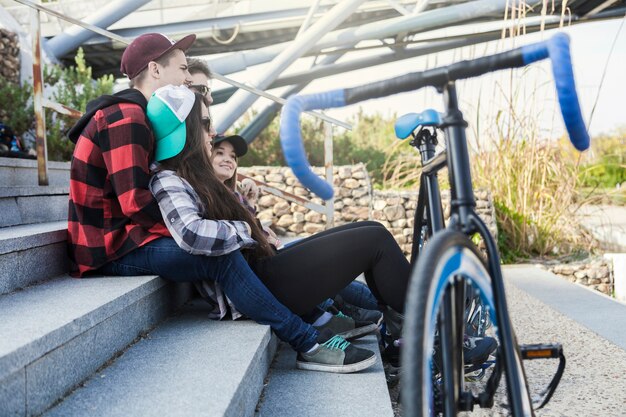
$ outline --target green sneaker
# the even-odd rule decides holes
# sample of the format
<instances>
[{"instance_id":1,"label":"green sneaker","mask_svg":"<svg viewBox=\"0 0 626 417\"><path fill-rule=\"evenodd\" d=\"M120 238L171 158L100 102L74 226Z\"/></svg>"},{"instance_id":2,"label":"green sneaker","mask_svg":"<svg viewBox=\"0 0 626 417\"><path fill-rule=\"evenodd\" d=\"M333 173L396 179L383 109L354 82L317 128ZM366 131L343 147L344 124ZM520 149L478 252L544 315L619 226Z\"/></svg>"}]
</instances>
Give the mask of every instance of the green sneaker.
<instances>
[{"instance_id":1,"label":"green sneaker","mask_svg":"<svg viewBox=\"0 0 626 417\"><path fill-rule=\"evenodd\" d=\"M376 361L376 355L372 351L365 349L356 347L341 337L336 335L333 336L331 331L326 329L318 338L319 347L310 353L298 353L296 364L297 369L336 373L353 373L367 368L373 365Z\"/></svg>"},{"instance_id":2,"label":"green sneaker","mask_svg":"<svg viewBox=\"0 0 626 417\"><path fill-rule=\"evenodd\" d=\"M331 330L333 334L341 337L344 339L351 341L372 333L376 331L378 327L375 323L369 322L356 321L350 317L343 314L340 312L333 316L326 324L319 326L314 326L320 333L327 329Z\"/></svg>"}]
</instances>

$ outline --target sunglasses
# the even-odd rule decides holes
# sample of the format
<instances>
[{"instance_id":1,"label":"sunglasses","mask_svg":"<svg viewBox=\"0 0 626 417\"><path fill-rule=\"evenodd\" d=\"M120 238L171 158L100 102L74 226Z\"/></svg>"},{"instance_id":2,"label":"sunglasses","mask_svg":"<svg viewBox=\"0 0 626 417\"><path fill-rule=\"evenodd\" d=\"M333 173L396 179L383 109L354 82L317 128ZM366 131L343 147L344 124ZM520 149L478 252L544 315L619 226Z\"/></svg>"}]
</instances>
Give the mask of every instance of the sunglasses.
<instances>
[{"instance_id":1,"label":"sunglasses","mask_svg":"<svg viewBox=\"0 0 626 417\"><path fill-rule=\"evenodd\" d=\"M207 133L210 133L211 131L211 119L208 117L202 117L201 122L203 127Z\"/></svg>"},{"instance_id":2,"label":"sunglasses","mask_svg":"<svg viewBox=\"0 0 626 417\"><path fill-rule=\"evenodd\" d=\"M206 96L211 90L207 85L197 84L195 85L190 85L189 88L195 91L204 96Z\"/></svg>"}]
</instances>

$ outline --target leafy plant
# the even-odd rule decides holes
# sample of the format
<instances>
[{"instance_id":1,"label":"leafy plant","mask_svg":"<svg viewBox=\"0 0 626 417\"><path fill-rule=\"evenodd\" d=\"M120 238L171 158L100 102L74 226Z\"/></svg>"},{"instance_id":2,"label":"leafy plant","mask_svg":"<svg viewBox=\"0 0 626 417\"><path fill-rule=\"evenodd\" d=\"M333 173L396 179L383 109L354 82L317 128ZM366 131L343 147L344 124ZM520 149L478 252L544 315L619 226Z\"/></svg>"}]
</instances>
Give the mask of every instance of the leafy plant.
<instances>
[{"instance_id":1,"label":"leafy plant","mask_svg":"<svg viewBox=\"0 0 626 417\"><path fill-rule=\"evenodd\" d=\"M32 87L28 82L21 85L17 85L9 81L0 74L0 121L12 128L14 132L20 134L32 128L33 122Z\"/></svg>"},{"instance_id":2,"label":"leafy plant","mask_svg":"<svg viewBox=\"0 0 626 417\"><path fill-rule=\"evenodd\" d=\"M92 69L86 65L83 51L80 47L75 57L76 67L61 67L53 65L44 67L44 82L46 91L51 91L50 96L51 100L65 105L71 108L84 112L89 101L103 94L110 94L113 89L114 79L112 75L106 75L95 80L92 79ZM10 126L16 134L21 135L33 129L35 118L33 104L33 89L31 83L25 83L21 86L10 82L0 75L0 121ZM59 114L50 109L46 109L46 133L48 154L49 160L68 161L71 157L74 145L65 135L66 131L74 124L76 120L65 115Z\"/></svg>"},{"instance_id":3,"label":"leafy plant","mask_svg":"<svg viewBox=\"0 0 626 417\"><path fill-rule=\"evenodd\" d=\"M63 104L71 108L84 112L88 102L104 94L111 94L115 78L111 75L105 75L93 81L91 67L87 66L82 48L79 48L75 58L76 66L68 67L51 66L45 68L44 80L48 88L53 90L51 97L53 101ZM47 139L49 159L65 161L70 160L75 145L64 135L66 131L77 121L69 116L59 114L51 110L46 110Z\"/></svg>"},{"instance_id":4,"label":"leafy plant","mask_svg":"<svg viewBox=\"0 0 626 417\"><path fill-rule=\"evenodd\" d=\"M345 165L363 162L375 181L381 180L381 169L386 157L384 150L380 149L380 145L375 146L376 131L391 123L379 116L359 120L354 131L334 132L333 139L333 160L335 165ZM243 166L279 166L285 164L279 137L279 119L275 118L253 143L248 152L239 163ZM308 118L302 118L302 136L309 161L312 166L324 166L324 146L325 130L324 125L321 121ZM255 113L248 113L246 123L253 117ZM365 135L358 133L363 131L370 132ZM236 131L242 130L240 126Z\"/></svg>"}]
</instances>

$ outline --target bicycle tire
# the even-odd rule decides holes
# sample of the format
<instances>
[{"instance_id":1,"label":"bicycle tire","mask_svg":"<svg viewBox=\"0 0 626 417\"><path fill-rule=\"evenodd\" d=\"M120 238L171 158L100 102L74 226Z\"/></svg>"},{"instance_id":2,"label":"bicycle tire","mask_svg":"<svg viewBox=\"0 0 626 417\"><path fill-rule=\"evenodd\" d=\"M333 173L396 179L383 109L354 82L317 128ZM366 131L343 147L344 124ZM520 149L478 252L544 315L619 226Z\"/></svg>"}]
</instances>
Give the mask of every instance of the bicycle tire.
<instances>
[{"instance_id":1,"label":"bicycle tire","mask_svg":"<svg viewBox=\"0 0 626 417\"><path fill-rule=\"evenodd\" d=\"M437 316L443 297L454 277L459 276L471 281L480 295L483 302L493 311L494 302L489 274L482 258L474 244L463 233L447 229L437 233L429 240L414 269L409 286L405 311L405 319L402 358L403 369L402 378L402 390L403 408L405 417L419 417L435 415L436 389L432 373L433 354ZM456 404L454 410L442 410L444 415L457 415Z\"/></svg>"}]
</instances>

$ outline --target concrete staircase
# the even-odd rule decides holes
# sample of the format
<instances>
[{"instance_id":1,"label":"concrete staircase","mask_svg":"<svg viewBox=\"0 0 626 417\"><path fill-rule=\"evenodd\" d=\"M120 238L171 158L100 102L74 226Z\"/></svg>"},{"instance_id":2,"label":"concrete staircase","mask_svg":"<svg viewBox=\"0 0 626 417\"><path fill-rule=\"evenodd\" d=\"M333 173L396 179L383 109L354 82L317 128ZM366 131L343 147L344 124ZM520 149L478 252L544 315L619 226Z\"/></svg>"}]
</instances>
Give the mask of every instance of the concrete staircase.
<instances>
[{"instance_id":1,"label":"concrete staircase","mask_svg":"<svg viewBox=\"0 0 626 417\"><path fill-rule=\"evenodd\" d=\"M201 300L190 301L192 293L190 285L173 285L156 276L72 278L67 275L66 234L67 191L69 180L69 163L50 163L51 187L38 187L35 161L0 158L0 206L8 220L0 225L0 416L163 416L218 416L323 415L342 409L340 415L393 416L380 360L371 370L353 375L334 375L294 370L293 351L283 345L277 359L271 367L279 343L268 327L251 322L212 321L207 318L208 306ZM375 340L371 338L363 342L375 348Z\"/></svg>"}]
</instances>

